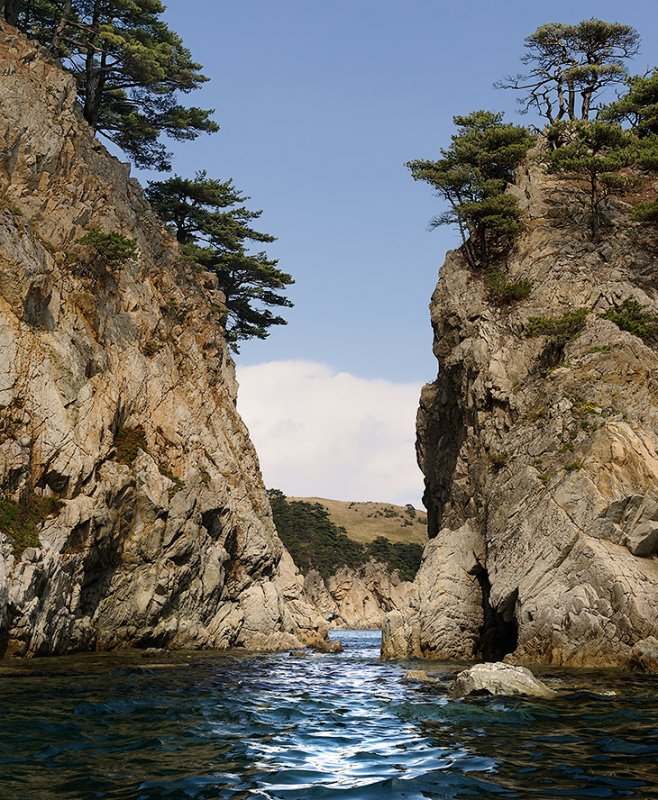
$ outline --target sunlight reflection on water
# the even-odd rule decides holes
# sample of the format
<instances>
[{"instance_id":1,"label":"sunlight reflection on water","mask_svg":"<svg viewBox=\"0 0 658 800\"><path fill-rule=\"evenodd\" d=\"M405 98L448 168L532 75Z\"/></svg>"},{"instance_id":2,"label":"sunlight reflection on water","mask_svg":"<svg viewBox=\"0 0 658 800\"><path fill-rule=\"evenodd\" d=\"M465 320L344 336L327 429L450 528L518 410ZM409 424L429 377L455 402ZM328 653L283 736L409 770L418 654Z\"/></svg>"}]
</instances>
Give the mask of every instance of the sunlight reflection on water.
<instances>
[{"instance_id":1,"label":"sunlight reflection on water","mask_svg":"<svg viewBox=\"0 0 658 800\"><path fill-rule=\"evenodd\" d=\"M0 797L12 800L161 800L235 798L338 798L352 800L371 798L619 798L658 798L658 681L611 672L585 673L549 670L544 677L563 693L554 701L490 698L449 701L444 690L458 664L385 664L378 660L379 632L338 632L346 650L341 654L292 658L288 654L256 655L177 653L153 663L131 654L36 660L3 667L3 691L0 700ZM404 683L404 670L417 666L441 673L443 684ZM579 685L621 692L615 697L589 691L568 692L564 687Z\"/></svg>"}]
</instances>

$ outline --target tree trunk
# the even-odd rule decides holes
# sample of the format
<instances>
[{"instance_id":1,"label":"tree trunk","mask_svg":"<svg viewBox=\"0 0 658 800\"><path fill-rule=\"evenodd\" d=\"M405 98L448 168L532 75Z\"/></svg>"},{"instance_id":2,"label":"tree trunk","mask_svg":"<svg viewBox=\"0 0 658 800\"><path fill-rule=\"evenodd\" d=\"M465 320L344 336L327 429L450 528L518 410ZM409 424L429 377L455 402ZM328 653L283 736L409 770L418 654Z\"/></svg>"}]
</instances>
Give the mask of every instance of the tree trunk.
<instances>
[{"instance_id":1,"label":"tree trunk","mask_svg":"<svg viewBox=\"0 0 658 800\"><path fill-rule=\"evenodd\" d=\"M22 4L22 0L0 0L0 14L4 14L5 21L14 26L17 25Z\"/></svg>"},{"instance_id":2,"label":"tree trunk","mask_svg":"<svg viewBox=\"0 0 658 800\"><path fill-rule=\"evenodd\" d=\"M71 12L72 4L72 0L65 0L58 24L54 33L50 47L50 51L54 54L58 53L60 43L62 34L68 24Z\"/></svg>"},{"instance_id":3,"label":"tree trunk","mask_svg":"<svg viewBox=\"0 0 658 800\"><path fill-rule=\"evenodd\" d=\"M591 219L590 223L591 239L595 244L599 240L600 222L600 205L599 186L598 175L595 173L590 173L590 197Z\"/></svg>"},{"instance_id":4,"label":"tree trunk","mask_svg":"<svg viewBox=\"0 0 658 800\"><path fill-rule=\"evenodd\" d=\"M576 102L576 93L574 84L573 80L567 80L568 90L568 115L570 120L575 120L576 118L575 106Z\"/></svg>"},{"instance_id":5,"label":"tree trunk","mask_svg":"<svg viewBox=\"0 0 658 800\"><path fill-rule=\"evenodd\" d=\"M85 118L95 130L98 117L98 112L100 108L101 73L96 66L96 41L98 36L100 15L100 0L96 0L93 11L87 52L85 60L85 77L83 114Z\"/></svg>"}]
</instances>

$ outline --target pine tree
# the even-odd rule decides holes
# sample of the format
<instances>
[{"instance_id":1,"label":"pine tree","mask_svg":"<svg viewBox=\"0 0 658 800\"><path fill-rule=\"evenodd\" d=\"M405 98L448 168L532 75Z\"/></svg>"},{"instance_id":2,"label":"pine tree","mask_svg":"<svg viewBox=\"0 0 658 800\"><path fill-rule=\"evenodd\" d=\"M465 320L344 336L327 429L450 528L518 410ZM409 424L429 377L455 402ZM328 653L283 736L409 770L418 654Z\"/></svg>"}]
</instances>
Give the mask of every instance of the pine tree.
<instances>
[{"instance_id":1,"label":"pine tree","mask_svg":"<svg viewBox=\"0 0 658 800\"><path fill-rule=\"evenodd\" d=\"M219 127L210 117L213 111L181 105L177 97L200 87L207 79L180 39L161 19L165 6L157 0L33 0L25 4L18 18L19 27L48 47L75 77L85 117L95 130L115 143L139 166L165 170L170 169L170 156L160 139L162 134L177 140L195 139L201 132L215 132Z\"/></svg>"},{"instance_id":2,"label":"pine tree","mask_svg":"<svg viewBox=\"0 0 658 800\"><path fill-rule=\"evenodd\" d=\"M587 177L590 215L590 230L592 241L598 241L600 230L604 200L612 194L623 192L634 186L637 180L635 176L619 173L621 169L634 165L637 158L636 139L617 124L598 121L593 122L578 121L557 123L547 130L548 138L556 147L547 154L548 171L570 178L581 176Z\"/></svg>"},{"instance_id":3,"label":"pine tree","mask_svg":"<svg viewBox=\"0 0 658 800\"><path fill-rule=\"evenodd\" d=\"M291 276L278 269L276 260L268 258L265 252L250 253L247 248L253 243L268 243L275 240L273 236L256 231L250 224L261 216L261 211L249 211L243 204L248 199L235 188L231 180L223 182L209 177L201 170L192 180L176 176L168 180L150 183L146 192L148 199L177 238L185 255L203 268L216 274L219 280L219 288L225 293L228 312L226 338L235 351L239 351L238 342L251 338L266 339L272 326L286 324L286 320L272 312L271 308L292 307L292 302L281 293L294 282Z\"/></svg>"},{"instance_id":4,"label":"pine tree","mask_svg":"<svg viewBox=\"0 0 658 800\"><path fill-rule=\"evenodd\" d=\"M628 123L637 135L641 137L652 135L658 135L658 69L654 69L650 74L643 76L634 76L628 80L628 91L620 98L605 108L601 115L604 120L622 123Z\"/></svg>"},{"instance_id":5,"label":"pine tree","mask_svg":"<svg viewBox=\"0 0 658 800\"><path fill-rule=\"evenodd\" d=\"M624 82L628 73L624 62L636 54L639 48L639 35L631 26L589 18L575 25L551 23L541 26L525 40L526 52L521 60L530 69L524 74L507 76L496 84L500 88L512 88L526 92L520 101L527 112L532 106L550 123L564 120L589 119L592 113L598 110L597 101L604 89Z\"/></svg>"},{"instance_id":6,"label":"pine tree","mask_svg":"<svg viewBox=\"0 0 658 800\"><path fill-rule=\"evenodd\" d=\"M507 184L512 181L514 169L523 159L535 140L526 128L502 122L503 114L477 110L470 115L454 117L454 122L459 130L452 138L451 147L441 150L442 158L436 161L416 160L407 164L415 180L425 181L435 188L439 196L448 203L449 208L433 220L432 225L457 224L460 233L466 258L473 268L486 266L498 255L507 249L520 229L520 211L516 198L504 192Z\"/></svg>"}]
</instances>

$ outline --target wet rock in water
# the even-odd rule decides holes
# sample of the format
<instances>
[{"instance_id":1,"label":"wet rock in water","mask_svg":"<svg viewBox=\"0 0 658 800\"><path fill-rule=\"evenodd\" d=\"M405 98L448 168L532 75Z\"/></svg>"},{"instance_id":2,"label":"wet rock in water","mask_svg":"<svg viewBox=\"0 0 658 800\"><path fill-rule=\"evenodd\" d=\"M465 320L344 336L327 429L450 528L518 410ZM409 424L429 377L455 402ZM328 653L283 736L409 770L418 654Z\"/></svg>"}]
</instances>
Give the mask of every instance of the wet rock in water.
<instances>
[{"instance_id":1,"label":"wet rock in water","mask_svg":"<svg viewBox=\"0 0 658 800\"><path fill-rule=\"evenodd\" d=\"M556 696L555 692L534 676L530 670L524 667L513 666L502 662L490 662L478 664L459 673L449 690L449 694L454 697L461 697L476 694L485 694L509 696L521 695L534 697L549 698Z\"/></svg>"},{"instance_id":2,"label":"wet rock in water","mask_svg":"<svg viewBox=\"0 0 658 800\"><path fill-rule=\"evenodd\" d=\"M638 642L632 649L630 661L631 668L643 672L654 674L658 674L658 639L652 636Z\"/></svg>"},{"instance_id":3,"label":"wet rock in water","mask_svg":"<svg viewBox=\"0 0 658 800\"><path fill-rule=\"evenodd\" d=\"M343 648L341 642L337 640L325 640L317 643L313 645L315 650L320 653L339 653L343 651Z\"/></svg>"},{"instance_id":4,"label":"wet rock in water","mask_svg":"<svg viewBox=\"0 0 658 800\"><path fill-rule=\"evenodd\" d=\"M425 670L411 670L404 673L403 680L407 682L439 683L440 681L436 677L430 676Z\"/></svg>"},{"instance_id":5,"label":"wet rock in water","mask_svg":"<svg viewBox=\"0 0 658 800\"><path fill-rule=\"evenodd\" d=\"M168 654L169 652L166 648L156 647L146 647L141 653L141 658L150 658L163 656Z\"/></svg>"}]
</instances>

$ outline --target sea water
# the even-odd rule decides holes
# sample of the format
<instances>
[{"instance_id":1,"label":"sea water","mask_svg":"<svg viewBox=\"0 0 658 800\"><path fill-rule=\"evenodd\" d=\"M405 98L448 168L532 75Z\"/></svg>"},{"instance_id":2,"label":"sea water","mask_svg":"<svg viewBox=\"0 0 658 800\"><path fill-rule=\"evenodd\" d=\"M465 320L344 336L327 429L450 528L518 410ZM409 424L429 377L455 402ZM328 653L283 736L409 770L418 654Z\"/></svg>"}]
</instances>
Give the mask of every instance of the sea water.
<instances>
[{"instance_id":1,"label":"sea water","mask_svg":"<svg viewBox=\"0 0 658 800\"><path fill-rule=\"evenodd\" d=\"M327 655L178 653L145 659L134 653L95 655L5 663L0 666L0 800L111 800L208 800L216 798L340 798L346 800L381 798L647 798L658 798L658 679L605 671L542 670L542 678L560 693L554 700L496 698L448 699L446 689L460 664L380 662L378 631L348 631L332 634L343 642L344 653ZM405 682L404 672L413 667L438 673L439 684Z\"/></svg>"}]
</instances>

